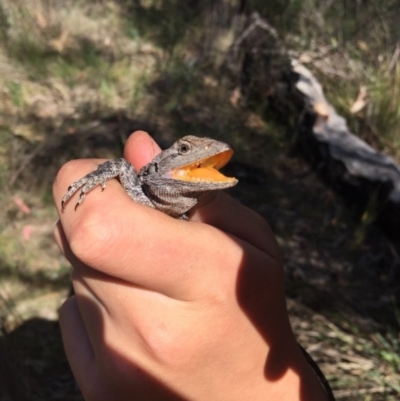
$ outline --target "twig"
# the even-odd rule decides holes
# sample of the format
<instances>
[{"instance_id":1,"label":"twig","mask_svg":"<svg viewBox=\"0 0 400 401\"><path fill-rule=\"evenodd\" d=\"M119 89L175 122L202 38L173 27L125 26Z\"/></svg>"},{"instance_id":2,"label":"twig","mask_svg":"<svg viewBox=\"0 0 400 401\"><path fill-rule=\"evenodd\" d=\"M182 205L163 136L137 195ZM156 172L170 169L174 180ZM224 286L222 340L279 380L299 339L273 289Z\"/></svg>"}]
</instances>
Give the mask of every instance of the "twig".
<instances>
[{"instance_id":1,"label":"twig","mask_svg":"<svg viewBox=\"0 0 400 401\"><path fill-rule=\"evenodd\" d=\"M335 396L337 399L346 397L350 396L368 394L384 393L388 391L387 387L378 386L380 387L367 388L363 389L351 390L338 390L334 392Z\"/></svg>"},{"instance_id":2,"label":"twig","mask_svg":"<svg viewBox=\"0 0 400 401\"><path fill-rule=\"evenodd\" d=\"M14 173L9 182L10 186L14 185L14 184L19 177L21 173L25 170L26 167L32 160L44 147L44 142L43 142L36 146L36 148L28 155L27 155L15 173Z\"/></svg>"},{"instance_id":3,"label":"twig","mask_svg":"<svg viewBox=\"0 0 400 401\"><path fill-rule=\"evenodd\" d=\"M388 73L392 72L392 71L394 68L395 67L400 55L400 42L396 44L396 48L395 49L388 67L387 70Z\"/></svg>"}]
</instances>

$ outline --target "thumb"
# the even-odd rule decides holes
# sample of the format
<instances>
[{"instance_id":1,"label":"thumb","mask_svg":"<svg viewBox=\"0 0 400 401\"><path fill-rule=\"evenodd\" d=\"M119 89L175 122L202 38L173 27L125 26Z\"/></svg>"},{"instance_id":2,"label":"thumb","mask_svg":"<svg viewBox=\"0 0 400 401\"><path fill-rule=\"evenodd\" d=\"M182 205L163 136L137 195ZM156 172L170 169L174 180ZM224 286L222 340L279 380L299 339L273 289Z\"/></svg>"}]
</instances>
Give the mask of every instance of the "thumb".
<instances>
[{"instance_id":1,"label":"thumb","mask_svg":"<svg viewBox=\"0 0 400 401\"><path fill-rule=\"evenodd\" d=\"M124 151L124 155L125 159L129 161L135 168L138 171L145 165L154 159L155 156L161 152L160 148L147 132L141 131L135 131L128 139Z\"/></svg>"}]
</instances>

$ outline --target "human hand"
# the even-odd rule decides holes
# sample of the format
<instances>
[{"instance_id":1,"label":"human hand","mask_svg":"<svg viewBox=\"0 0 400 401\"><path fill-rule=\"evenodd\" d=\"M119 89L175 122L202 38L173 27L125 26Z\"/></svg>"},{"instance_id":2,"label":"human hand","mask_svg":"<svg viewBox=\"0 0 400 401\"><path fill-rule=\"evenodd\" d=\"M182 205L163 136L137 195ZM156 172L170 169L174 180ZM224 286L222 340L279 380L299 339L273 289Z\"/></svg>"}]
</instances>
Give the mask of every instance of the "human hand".
<instances>
[{"instance_id":1,"label":"human hand","mask_svg":"<svg viewBox=\"0 0 400 401\"><path fill-rule=\"evenodd\" d=\"M77 160L68 163L60 170L54 185L54 197L60 218L55 231L56 241L73 267L73 283L76 295L65 302L60 313L60 321L66 352L76 379L87 401L172 400L324 400L322 389L299 351L289 325L284 296L282 259L274 236L264 219L221 192L212 193L191 211L189 222L174 219L157 211L133 202L116 180L109 181L104 194L96 187L76 212L71 206L62 211L60 201L69 184L93 170L98 160ZM152 159L160 150L145 132L137 132L129 138L125 150L125 157L138 170Z\"/></svg>"}]
</instances>

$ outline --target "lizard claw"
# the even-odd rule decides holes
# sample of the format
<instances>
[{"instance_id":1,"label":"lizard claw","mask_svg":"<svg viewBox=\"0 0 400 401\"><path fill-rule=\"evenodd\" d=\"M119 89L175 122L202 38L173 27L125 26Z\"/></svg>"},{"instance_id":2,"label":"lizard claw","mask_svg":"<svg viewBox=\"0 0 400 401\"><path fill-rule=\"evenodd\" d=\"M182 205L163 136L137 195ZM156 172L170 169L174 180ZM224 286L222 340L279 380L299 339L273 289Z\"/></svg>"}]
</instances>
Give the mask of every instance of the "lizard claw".
<instances>
[{"instance_id":1,"label":"lizard claw","mask_svg":"<svg viewBox=\"0 0 400 401\"><path fill-rule=\"evenodd\" d=\"M92 177L93 173L90 174L75 182L70 186L67 192L63 197L61 203L62 209L64 209L67 201L81 188L82 188L80 193L78 202L75 206L75 211L79 205L85 200L86 194L97 186L101 184L102 188L102 192L105 189L106 185L101 176L97 177Z\"/></svg>"},{"instance_id":2,"label":"lizard claw","mask_svg":"<svg viewBox=\"0 0 400 401\"><path fill-rule=\"evenodd\" d=\"M61 201L61 206L63 210L67 201L80 189L81 189L78 202L75 206L75 211L79 205L82 204L86 196L86 194L100 184L103 192L106 187L106 181L119 175L120 175L120 169L121 159L116 160L111 160L103 163L98 166L96 170L88 174L75 182L68 187L67 191L63 197Z\"/></svg>"}]
</instances>

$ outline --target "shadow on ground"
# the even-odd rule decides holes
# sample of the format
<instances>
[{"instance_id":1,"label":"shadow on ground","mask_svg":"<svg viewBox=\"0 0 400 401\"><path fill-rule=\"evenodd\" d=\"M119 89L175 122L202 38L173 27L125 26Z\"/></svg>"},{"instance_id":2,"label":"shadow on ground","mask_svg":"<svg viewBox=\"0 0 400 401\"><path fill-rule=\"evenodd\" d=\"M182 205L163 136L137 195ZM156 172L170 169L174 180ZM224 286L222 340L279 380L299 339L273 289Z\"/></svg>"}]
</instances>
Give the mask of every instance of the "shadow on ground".
<instances>
[{"instance_id":1,"label":"shadow on ground","mask_svg":"<svg viewBox=\"0 0 400 401\"><path fill-rule=\"evenodd\" d=\"M0 343L0 368L1 374L0 395L1 400L24 401L62 400L67 401L84 401L74 380L63 350L58 322L35 318L27 321L11 333L2 337Z\"/></svg>"}]
</instances>

